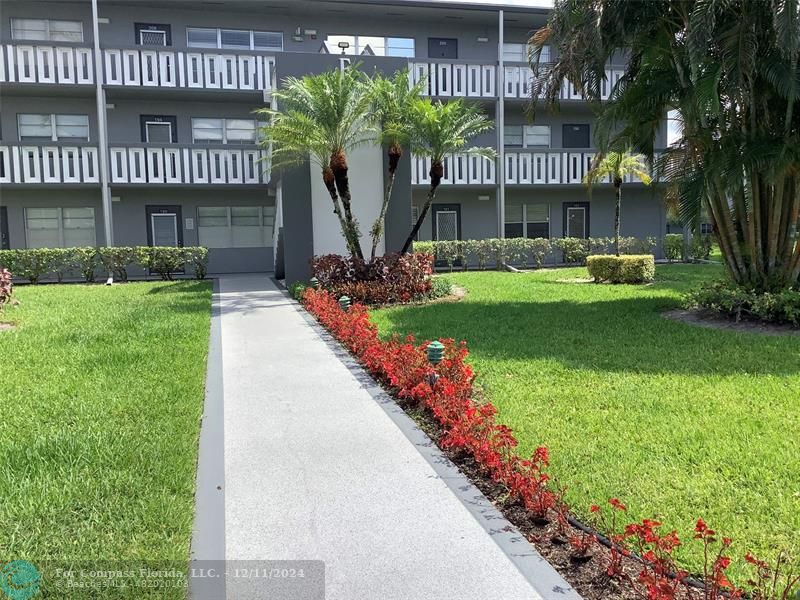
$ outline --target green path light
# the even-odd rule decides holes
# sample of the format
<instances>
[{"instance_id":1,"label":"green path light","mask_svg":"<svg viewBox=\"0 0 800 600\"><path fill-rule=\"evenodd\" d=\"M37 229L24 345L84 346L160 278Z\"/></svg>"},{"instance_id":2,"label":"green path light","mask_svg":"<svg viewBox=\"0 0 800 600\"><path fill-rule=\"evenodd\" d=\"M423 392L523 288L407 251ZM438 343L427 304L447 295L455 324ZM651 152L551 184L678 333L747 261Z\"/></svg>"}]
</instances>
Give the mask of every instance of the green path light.
<instances>
[{"instance_id":1,"label":"green path light","mask_svg":"<svg viewBox=\"0 0 800 600\"><path fill-rule=\"evenodd\" d=\"M316 289L320 288L319 287L319 281L316 277L312 277L309 281L310 286Z\"/></svg>"},{"instance_id":2,"label":"green path light","mask_svg":"<svg viewBox=\"0 0 800 600\"><path fill-rule=\"evenodd\" d=\"M427 353L428 359L431 364L435 366L439 364L442 361L445 347L440 341L436 340L430 343L427 347Z\"/></svg>"},{"instance_id":3,"label":"green path light","mask_svg":"<svg viewBox=\"0 0 800 600\"><path fill-rule=\"evenodd\" d=\"M343 296L339 298L339 304L342 310L346 311L350 308L351 304L351 299L347 296Z\"/></svg>"}]
</instances>

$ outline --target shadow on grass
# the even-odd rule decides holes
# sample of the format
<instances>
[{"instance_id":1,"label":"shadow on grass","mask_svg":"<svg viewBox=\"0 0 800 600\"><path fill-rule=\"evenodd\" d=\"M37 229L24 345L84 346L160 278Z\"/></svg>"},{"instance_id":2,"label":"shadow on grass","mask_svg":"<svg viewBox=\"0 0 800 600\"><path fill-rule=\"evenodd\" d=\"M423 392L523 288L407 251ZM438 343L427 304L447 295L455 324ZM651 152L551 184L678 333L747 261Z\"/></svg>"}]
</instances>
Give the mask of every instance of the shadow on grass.
<instances>
[{"instance_id":1,"label":"shadow on grass","mask_svg":"<svg viewBox=\"0 0 800 600\"><path fill-rule=\"evenodd\" d=\"M187 293L202 293L211 289L213 284L211 280L193 280L171 281L156 281L150 283L156 283L163 284L152 288L146 293L151 294Z\"/></svg>"},{"instance_id":2,"label":"shadow on grass","mask_svg":"<svg viewBox=\"0 0 800 600\"><path fill-rule=\"evenodd\" d=\"M800 344L796 338L767 338L756 334L711 330L664 319L660 313L675 306L674 300L663 298L636 298L578 303L567 300L552 302L511 301L491 303L477 301L399 308L382 314L380 318L391 325L390 330L402 334L410 332L422 339L449 337L466 340L474 355L482 359L513 360L556 359L567 367L600 371L622 372L732 375L746 373L790 375L800 372Z\"/></svg>"}]
</instances>

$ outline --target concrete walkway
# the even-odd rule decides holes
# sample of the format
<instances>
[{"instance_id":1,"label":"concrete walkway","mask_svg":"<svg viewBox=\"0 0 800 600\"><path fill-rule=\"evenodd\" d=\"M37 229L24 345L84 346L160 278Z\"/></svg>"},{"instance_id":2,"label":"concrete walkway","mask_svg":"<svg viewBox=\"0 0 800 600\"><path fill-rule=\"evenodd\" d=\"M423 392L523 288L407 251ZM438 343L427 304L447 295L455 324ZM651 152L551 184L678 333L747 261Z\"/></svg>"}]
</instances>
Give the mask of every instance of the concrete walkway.
<instances>
[{"instance_id":1,"label":"concrete walkway","mask_svg":"<svg viewBox=\"0 0 800 600\"><path fill-rule=\"evenodd\" d=\"M383 393L266 275L227 276L218 281L206 406L198 478L198 509L192 556L198 561L226 558L227 579L192 581L193 598L268 598L272 600L400 600L527 600L579 598L571 589ZM264 566L240 561L318 561L268 564L283 569L280 583L251 571L247 577L238 566ZM287 578L292 569L302 569L304 578Z\"/></svg>"}]
</instances>

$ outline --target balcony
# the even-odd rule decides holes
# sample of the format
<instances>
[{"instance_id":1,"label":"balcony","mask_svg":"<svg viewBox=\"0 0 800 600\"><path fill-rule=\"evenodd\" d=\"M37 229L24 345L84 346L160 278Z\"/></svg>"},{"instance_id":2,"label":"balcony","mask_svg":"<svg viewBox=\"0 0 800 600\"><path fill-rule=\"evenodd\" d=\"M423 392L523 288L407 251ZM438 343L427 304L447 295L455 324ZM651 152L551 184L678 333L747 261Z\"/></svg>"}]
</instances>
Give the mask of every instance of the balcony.
<instances>
[{"instance_id":1,"label":"balcony","mask_svg":"<svg viewBox=\"0 0 800 600\"><path fill-rule=\"evenodd\" d=\"M103 84L109 87L137 87L253 91L269 92L274 86L274 57L255 54L242 54L231 51L179 51L135 48L137 49L103 49ZM0 82L46 84L94 84L94 54L92 49L83 47L22 44L0 45Z\"/></svg>"},{"instance_id":2,"label":"balcony","mask_svg":"<svg viewBox=\"0 0 800 600\"><path fill-rule=\"evenodd\" d=\"M104 49L104 83L108 86L159 87L176 88L269 91L274 87L274 57L269 56L213 51L174 51L172 50L138 49Z\"/></svg>"},{"instance_id":3,"label":"balcony","mask_svg":"<svg viewBox=\"0 0 800 600\"><path fill-rule=\"evenodd\" d=\"M592 150L578 151L571 149L553 149L549 150L515 150L505 151L505 185L580 185L590 169L596 153ZM446 158L444 165L444 176L441 185L496 185L496 170L494 161L475 156L453 155ZM430 159L413 156L412 161L412 185L429 185ZM641 180L629 176L624 180L628 183L637 183Z\"/></svg>"},{"instance_id":4,"label":"balcony","mask_svg":"<svg viewBox=\"0 0 800 600\"><path fill-rule=\"evenodd\" d=\"M423 81L423 95L438 97L496 98L496 76L497 68L495 64L474 64L451 61L439 61L419 62L411 61L410 66L410 80L413 85ZM532 69L526 64L512 64L504 67L504 99L530 99L534 79ZM609 67L606 71L606 80L602 83L601 98L607 99L612 88L625 71L620 67ZM572 85L565 81L560 94L560 100L583 100L583 95Z\"/></svg>"},{"instance_id":5,"label":"balcony","mask_svg":"<svg viewBox=\"0 0 800 600\"><path fill-rule=\"evenodd\" d=\"M0 45L0 82L48 84L94 84L94 69L93 52L91 48L68 46L17 44Z\"/></svg>"},{"instance_id":6,"label":"balcony","mask_svg":"<svg viewBox=\"0 0 800 600\"><path fill-rule=\"evenodd\" d=\"M88 145L58 144L36 145L23 143L12 145L0 145L0 184L95 184L99 183L98 151L97 147Z\"/></svg>"},{"instance_id":7,"label":"balcony","mask_svg":"<svg viewBox=\"0 0 800 600\"><path fill-rule=\"evenodd\" d=\"M161 147L146 145L125 147L111 144L110 150L110 184L176 184L181 185L225 184L232 185L237 184L264 185L270 182L269 164L267 160L268 151L257 148L210 148L194 146L175 146Z\"/></svg>"}]
</instances>

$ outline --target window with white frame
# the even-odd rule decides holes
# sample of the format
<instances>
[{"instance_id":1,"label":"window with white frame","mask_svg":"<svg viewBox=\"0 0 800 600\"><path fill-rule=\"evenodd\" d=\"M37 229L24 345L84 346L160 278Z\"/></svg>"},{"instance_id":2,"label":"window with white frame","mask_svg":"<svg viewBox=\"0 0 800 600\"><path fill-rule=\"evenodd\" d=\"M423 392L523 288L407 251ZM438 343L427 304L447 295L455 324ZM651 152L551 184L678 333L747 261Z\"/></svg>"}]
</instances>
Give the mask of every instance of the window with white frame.
<instances>
[{"instance_id":1,"label":"window with white frame","mask_svg":"<svg viewBox=\"0 0 800 600\"><path fill-rule=\"evenodd\" d=\"M273 243L273 233L275 214L275 206L233 206L229 207L198 207L198 233L200 245L212 248L272 247Z\"/></svg>"},{"instance_id":2,"label":"window with white frame","mask_svg":"<svg viewBox=\"0 0 800 600\"><path fill-rule=\"evenodd\" d=\"M221 49L283 51L283 32L214 28L205 28L187 27L187 46L197 48L216 48Z\"/></svg>"},{"instance_id":3,"label":"window with white frame","mask_svg":"<svg viewBox=\"0 0 800 600\"><path fill-rule=\"evenodd\" d=\"M517 204L507 203L505 209L505 238L518 238L522 237L533 238L550 238L550 209L549 204L535 204L523 203Z\"/></svg>"},{"instance_id":4,"label":"window with white frame","mask_svg":"<svg viewBox=\"0 0 800 600\"><path fill-rule=\"evenodd\" d=\"M194 143L246 144L254 144L257 140L257 133L260 123L252 119L196 118L192 118L192 133Z\"/></svg>"},{"instance_id":5,"label":"window with white frame","mask_svg":"<svg viewBox=\"0 0 800 600\"><path fill-rule=\"evenodd\" d=\"M528 148L549 148L551 145L551 130L549 125L526 125L524 128L524 145Z\"/></svg>"},{"instance_id":6,"label":"window with white frame","mask_svg":"<svg viewBox=\"0 0 800 600\"><path fill-rule=\"evenodd\" d=\"M505 125L504 130L505 146L510 147L539 148L549 148L551 144L550 126L546 125Z\"/></svg>"},{"instance_id":7,"label":"window with white frame","mask_svg":"<svg viewBox=\"0 0 800 600\"><path fill-rule=\"evenodd\" d=\"M84 42L82 21L40 19L11 18L11 29L12 39L19 40L40 40L70 42Z\"/></svg>"},{"instance_id":8,"label":"window with white frame","mask_svg":"<svg viewBox=\"0 0 800 600\"><path fill-rule=\"evenodd\" d=\"M528 44L524 43L503 43L503 60L509 62L520 62L529 63L529 54L530 48ZM550 50L549 46L543 46L540 58L540 62L545 63L550 62Z\"/></svg>"},{"instance_id":9,"label":"window with white frame","mask_svg":"<svg viewBox=\"0 0 800 600\"><path fill-rule=\"evenodd\" d=\"M324 43L325 49L331 54L368 55L413 58L415 54L415 38L350 35L328 35ZM345 48L340 47L339 43L348 44Z\"/></svg>"},{"instance_id":10,"label":"window with white frame","mask_svg":"<svg viewBox=\"0 0 800 600\"><path fill-rule=\"evenodd\" d=\"M61 140L72 141L89 141L89 122L88 115L42 114L35 114L23 113L18 115L18 132L20 141L27 140L46 140L57 141Z\"/></svg>"},{"instance_id":11,"label":"window with white frame","mask_svg":"<svg viewBox=\"0 0 800 600\"><path fill-rule=\"evenodd\" d=\"M25 212L25 222L27 247L31 248L54 247L73 247L96 246L96 233L94 208L88 207L56 208L38 208L26 207Z\"/></svg>"}]
</instances>

